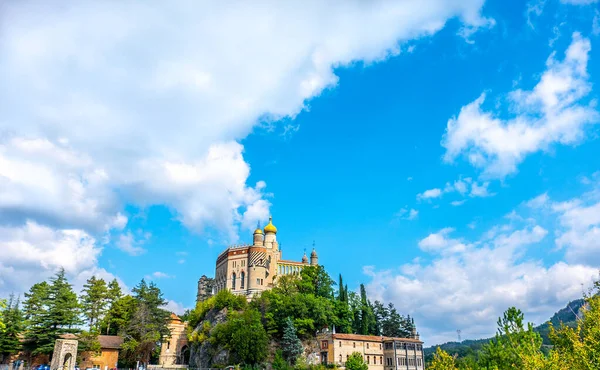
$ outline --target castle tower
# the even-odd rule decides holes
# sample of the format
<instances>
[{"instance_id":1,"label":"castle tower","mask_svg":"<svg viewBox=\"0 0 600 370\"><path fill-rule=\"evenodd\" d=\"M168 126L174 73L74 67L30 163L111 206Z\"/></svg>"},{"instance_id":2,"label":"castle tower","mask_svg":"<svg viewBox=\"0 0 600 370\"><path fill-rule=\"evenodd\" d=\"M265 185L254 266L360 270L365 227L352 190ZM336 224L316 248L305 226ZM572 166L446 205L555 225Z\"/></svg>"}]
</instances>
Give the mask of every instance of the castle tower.
<instances>
[{"instance_id":1,"label":"castle tower","mask_svg":"<svg viewBox=\"0 0 600 370\"><path fill-rule=\"evenodd\" d=\"M318 256L314 247L311 253L310 260L310 265L313 266L317 266L318 264Z\"/></svg>"},{"instance_id":2,"label":"castle tower","mask_svg":"<svg viewBox=\"0 0 600 370\"><path fill-rule=\"evenodd\" d=\"M302 263L308 264L308 258L306 254L306 251L305 251L303 256L302 259Z\"/></svg>"}]
</instances>

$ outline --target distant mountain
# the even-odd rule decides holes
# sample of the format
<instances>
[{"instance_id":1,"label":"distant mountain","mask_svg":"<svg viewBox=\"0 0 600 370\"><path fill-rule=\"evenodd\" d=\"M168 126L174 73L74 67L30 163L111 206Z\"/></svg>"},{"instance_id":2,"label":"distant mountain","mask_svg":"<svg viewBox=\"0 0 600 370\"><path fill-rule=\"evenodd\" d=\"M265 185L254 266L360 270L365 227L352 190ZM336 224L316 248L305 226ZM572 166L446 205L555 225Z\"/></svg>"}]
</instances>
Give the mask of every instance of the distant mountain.
<instances>
[{"instance_id":1,"label":"distant mountain","mask_svg":"<svg viewBox=\"0 0 600 370\"><path fill-rule=\"evenodd\" d=\"M550 345L551 343L548 336L550 329L549 323L552 323L555 328L559 327L561 323L570 326L576 326L577 317L581 317L581 309L585 303L584 299L578 299L568 303L566 307L560 310L553 315L550 320L534 328L542 337L544 345ZM492 338L471 340L465 340L461 342L449 342L439 345L442 349L452 355L456 354L459 358L474 354L485 344L489 342ZM425 358L426 362L430 362L438 345L424 348Z\"/></svg>"}]
</instances>

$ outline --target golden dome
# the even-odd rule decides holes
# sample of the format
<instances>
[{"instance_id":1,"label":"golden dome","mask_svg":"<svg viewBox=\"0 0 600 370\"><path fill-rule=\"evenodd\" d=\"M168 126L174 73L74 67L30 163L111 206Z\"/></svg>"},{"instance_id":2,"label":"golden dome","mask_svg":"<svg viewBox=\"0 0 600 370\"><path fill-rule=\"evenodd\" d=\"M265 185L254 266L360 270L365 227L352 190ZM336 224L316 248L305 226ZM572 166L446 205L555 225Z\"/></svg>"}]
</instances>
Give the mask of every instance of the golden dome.
<instances>
[{"instance_id":1,"label":"golden dome","mask_svg":"<svg viewBox=\"0 0 600 370\"><path fill-rule=\"evenodd\" d=\"M266 233L272 233L276 234L277 232L277 228L273 225L272 221L272 217L269 218L269 223L265 226L264 231Z\"/></svg>"},{"instance_id":2,"label":"golden dome","mask_svg":"<svg viewBox=\"0 0 600 370\"><path fill-rule=\"evenodd\" d=\"M254 232L253 234L255 235L258 234L263 234L263 230L259 228L257 228Z\"/></svg>"}]
</instances>

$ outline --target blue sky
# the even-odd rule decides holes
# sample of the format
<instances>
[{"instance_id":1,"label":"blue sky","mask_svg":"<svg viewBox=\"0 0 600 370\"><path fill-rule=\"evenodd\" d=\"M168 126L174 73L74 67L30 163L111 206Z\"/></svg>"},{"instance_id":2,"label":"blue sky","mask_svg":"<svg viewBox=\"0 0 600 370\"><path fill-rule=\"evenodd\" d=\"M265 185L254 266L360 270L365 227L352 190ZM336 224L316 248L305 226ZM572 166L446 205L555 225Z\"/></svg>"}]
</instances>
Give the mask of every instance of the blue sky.
<instances>
[{"instance_id":1,"label":"blue sky","mask_svg":"<svg viewBox=\"0 0 600 370\"><path fill-rule=\"evenodd\" d=\"M427 2L269 4L263 8L239 6L227 8L202 3L174 5L166 11L158 4L70 2L10 2L0 20L0 126L0 245L0 293L22 292L63 265L77 287L90 275L117 278L129 289L143 277L156 281L176 312L194 305L197 278L214 273L214 258L230 243L250 242L252 229L272 213L285 258L298 259L315 243L321 261L333 277L341 273L353 289L364 282L373 298L394 302L401 312L414 316L425 341L431 344L453 339L458 328L466 339L493 335L496 318L511 304L524 310L529 320L540 323L580 293L600 268L600 147L597 140L600 13L597 2L587 0L510 2L474 0L451 3L434 0Z\"/></svg>"}]
</instances>

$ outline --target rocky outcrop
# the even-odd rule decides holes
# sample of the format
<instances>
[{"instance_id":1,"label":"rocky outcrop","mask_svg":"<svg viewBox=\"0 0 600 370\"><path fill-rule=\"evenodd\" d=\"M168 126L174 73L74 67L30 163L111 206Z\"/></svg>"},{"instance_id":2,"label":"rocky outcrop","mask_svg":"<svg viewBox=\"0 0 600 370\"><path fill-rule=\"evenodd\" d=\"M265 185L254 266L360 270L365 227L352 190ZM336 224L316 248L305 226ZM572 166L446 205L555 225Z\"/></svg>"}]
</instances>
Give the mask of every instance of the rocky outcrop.
<instances>
[{"instance_id":1,"label":"rocky outcrop","mask_svg":"<svg viewBox=\"0 0 600 370\"><path fill-rule=\"evenodd\" d=\"M205 319L199 323L191 334L190 351L190 360L189 364L190 368L210 368L217 364L227 364L229 354L226 349L213 346L208 339L213 328L218 324L226 321L227 313L227 309L225 308L219 311L209 311L206 315Z\"/></svg>"}]
</instances>

